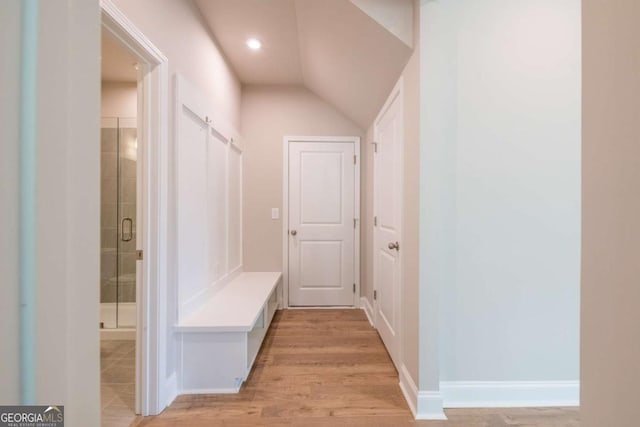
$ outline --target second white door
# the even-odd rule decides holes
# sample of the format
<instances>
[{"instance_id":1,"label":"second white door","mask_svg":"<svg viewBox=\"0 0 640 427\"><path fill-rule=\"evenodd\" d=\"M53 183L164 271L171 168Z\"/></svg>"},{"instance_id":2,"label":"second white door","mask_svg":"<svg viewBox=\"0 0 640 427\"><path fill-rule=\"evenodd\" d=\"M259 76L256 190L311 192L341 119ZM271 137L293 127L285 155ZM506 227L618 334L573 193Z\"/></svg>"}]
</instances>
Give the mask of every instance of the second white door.
<instances>
[{"instance_id":1,"label":"second white door","mask_svg":"<svg viewBox=\"0 0 640 427\"><path fill-rule=\"evenodd\" d=\"M289 306L353 306L355 301L356 199L356 142L289 142L289 210L288 214L289 280Z\"/></svg>"},{"instance_id":2,"label":"second white door","mask_svg":"<svg viewBox=\"0 0 640 427\"><path fill-rule=\"evenodd\" d=\"M400 309L401 305L400 250L401 223L402 213L401 207L402 181L402 114L399 86L376 122L375 127L376 148L374 164L374 290L376 327L394 363L398 366L400 340Z\"/></svg>"}]
</instances>

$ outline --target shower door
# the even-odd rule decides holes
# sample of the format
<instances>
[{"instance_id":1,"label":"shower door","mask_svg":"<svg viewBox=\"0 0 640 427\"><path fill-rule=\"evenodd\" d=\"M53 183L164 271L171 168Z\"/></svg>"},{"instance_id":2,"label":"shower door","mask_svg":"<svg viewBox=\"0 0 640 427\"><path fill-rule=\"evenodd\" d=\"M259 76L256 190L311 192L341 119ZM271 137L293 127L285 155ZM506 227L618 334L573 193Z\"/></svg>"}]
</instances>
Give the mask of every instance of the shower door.
<instances>
[{"instance_id":1,"label":"shower door","mask_svg":"<svg viewBox=\"0 0 640 427\"><path fill-rule=\"evenodd\" d=\"M101 133L101 278L100 288L101 300L101 312L100 327L105 328L135 328L136 310L136 209L137 137L136 120L129 118L103 118Z\"/></svg>"}]
</instances>

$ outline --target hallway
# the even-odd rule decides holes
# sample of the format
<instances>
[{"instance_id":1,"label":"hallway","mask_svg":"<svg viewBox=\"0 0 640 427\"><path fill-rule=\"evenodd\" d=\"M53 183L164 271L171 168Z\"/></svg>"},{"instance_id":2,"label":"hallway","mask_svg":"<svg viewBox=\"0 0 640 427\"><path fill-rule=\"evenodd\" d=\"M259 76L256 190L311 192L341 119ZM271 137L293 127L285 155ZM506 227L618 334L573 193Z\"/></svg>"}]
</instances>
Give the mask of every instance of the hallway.
<instances>
[{"instance_id":1,"label":"hallway","mask_svg":"<svg viewBox=\"0 0 640 427\"><path fill-rule=\"evenodd\" d=\"M141 419L135 425L140 427L197 426L230 425L237 426L278 425L311 426L339 425L358 426L454 426L477 427L520 425L533 426L579 426L577 409L557 409L448 410L448 422L418 422L414 420L398 385L398 375L376 331L372 328L361 310L284 310L277 313L258 356L253 370L238 395L202 395L180 396L160 416Z\"/></svg>"}]
</instances>

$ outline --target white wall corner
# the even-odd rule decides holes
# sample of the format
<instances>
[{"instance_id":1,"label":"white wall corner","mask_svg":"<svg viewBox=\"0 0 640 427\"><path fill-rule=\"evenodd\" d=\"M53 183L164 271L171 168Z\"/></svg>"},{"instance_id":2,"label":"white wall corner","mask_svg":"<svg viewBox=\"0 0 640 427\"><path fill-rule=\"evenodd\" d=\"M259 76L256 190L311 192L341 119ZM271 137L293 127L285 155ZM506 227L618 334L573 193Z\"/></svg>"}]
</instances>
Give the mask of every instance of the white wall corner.
<instances>
[{"instance_id":1,"label":"white wall corner","mask_svg":"<svg viewBox=\"0 0 640 427\"><path fill-rule=\"evenodd\" d=\"M374 327L373 317L374 311L373 313L373 308L366 297L361 297L360 302L360 306L363 310L365 313L370 324Z\"/></svg>"},{"instance_id":2,"label":"white wall corner","mask_svg":"<svg viewBox=\"0 0 640 427\"><path fill-rule=\"evenodd\" d=\"M443 409L443 400L440 391L419 391L416 385L404 364L400 370L400 387L408 404L410 409L416 420L446 420L447 418Z\"/></svg>"},{"instance_id":3,"label":"white wall corner","mask_svg":"<svg viewBox=\"0 0 640 427\"><path fill-rule=\"evenodd\" d=\"M484 408L507 407L564 407L579 406L580 385L578 381L524 381L520 382L510 381L451 382L441 381L440 386L445 408Z\"/></svg>"},{"instance_id":4,"label":"white wall corner","mask_svg":"<svg viewBox=\"0 0 640 427\"><path fill-rule=\"evenodd\" d=\"M173 401L177 398L178 394L178 386L177 375L174 371L167 380L166 387L165 392L166 390L166 399L164 399L165 407L170 406ZM164 408L161 408L162 411Z\"/></svg>"}]
</instances>

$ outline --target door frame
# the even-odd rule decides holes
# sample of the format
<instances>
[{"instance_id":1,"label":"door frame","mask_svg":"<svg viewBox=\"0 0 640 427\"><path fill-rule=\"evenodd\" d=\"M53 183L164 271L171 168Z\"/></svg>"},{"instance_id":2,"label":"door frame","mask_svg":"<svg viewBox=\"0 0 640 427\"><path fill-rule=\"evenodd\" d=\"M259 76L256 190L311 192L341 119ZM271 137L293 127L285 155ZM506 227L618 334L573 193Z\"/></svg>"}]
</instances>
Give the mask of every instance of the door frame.
<instances>
[{"instance_id":1,"label":"door frame","mask_svg":"<svg viewBox=\"0 0 640 427\"><path fill-rule=\"evenodd\" d=\"M109 0L100 0L101 18L101 28L114 36L139 60L138 83L138 165L137 223L137 247L143 250L144 256L137 269L136 297L137 320L136 325L136 413L144 416L159 414L171 398L166 375L166 340L167 332L166 317L167 261L168 205L167 201L169 184L168 175L168 60L158 48Z\"/></svg>"},{"instance_id":2,"label":"door frame","mask_svg":"<svg viewBox=\"0 0 640 427\"><path fill-rule=\"evenodd\" d=\"M355 186L354 191L354 214L356 222L354 241L354 278L356 286L356 291L354 295L353 308L360 308L360 251L361 221L360 214L361 180L360 163L361 165L360 137L352 136L337 137L329 136L283 136L283 201L281 219L282 217L283 267L282 275L283 279L282 294L280 297L279 307L284 308L289 308L289 276L288 272L289 262L289 231L288 227L289 215L289 152L290 144L294 142L310 143L315 142L353 143L356 157L355 168L354 172L355 176L354 182Z\"/></svg>"},{"instance_id":3,"label":"door frame","mask_svg":"<svg viewBox=\"0 0 640 427\"><path fill-rule=\"evenodd\" d=\"M373 128L373 144L377 143L379 132L379 123L394 102L398 102L399 111L401 126L400 125L399 157L399 163L404 166L404 130L404 108L403 77L400 77L374 121ZM404 284L403 263L404 258L402 249L397 254L399 267L398 278L398 304L399 308L398 325L398 339L396 353L399 365L403 365L404 355L404 326L402 310L404 306L403 293ZM401 190L398 194L398 202L400 207L400 211L398 227L398 236L402 248L404 240L404 219L402 206L404 206L404 174L400 175ZM377 154L374 150L372 175L373 185L372 204L373 216L377 215L376 209L377 193L376 171L378 167ZM379 303L377 299L373 299L371 306L373 327L377 330L378 314L377 316ZM375 252L377 245L377 239L376 226L374 225L372 231L372 239L374 259L371 261L375 264ZM376 291L377 278L375 265L373 264L372 275L372 290ZM400 371L400 366L395 367ZM401 173L405 168L401 168Z\"/></svg>"}]
</instances>

